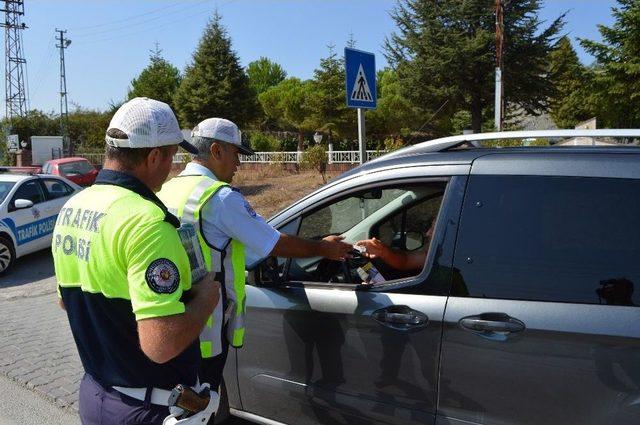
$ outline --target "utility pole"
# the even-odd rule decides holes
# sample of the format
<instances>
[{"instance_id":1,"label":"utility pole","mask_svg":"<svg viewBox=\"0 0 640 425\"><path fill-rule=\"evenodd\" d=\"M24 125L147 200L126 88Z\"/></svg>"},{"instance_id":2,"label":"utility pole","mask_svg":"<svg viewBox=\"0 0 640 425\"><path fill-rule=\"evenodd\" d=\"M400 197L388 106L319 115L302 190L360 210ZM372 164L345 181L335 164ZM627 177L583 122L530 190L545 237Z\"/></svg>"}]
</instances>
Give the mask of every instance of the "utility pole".
<instances>
[{"instance_id":1,"label":"utility pole","mask_svg":"<svg viewBox=\"0 0 640 425\"><path fill-rule=\"evenodd\" d=\"M71 40L65 37L66 30L60 30L56 28L57 35L56 40L60 43L56 45L60 50L60 129L60 133L63 138L63 149L65 154L70 155L73 151L68 134L68 108L66 82L65 61L64 50L71 44Z\"/></svg>"},{"instance_id":2,"label":"utility pole","mask_svg":"<svg viewBox=\"0 0 640 425\"><path fill-rule=\"evenodd\" d=\"M502 131L504 118L504 108L502 82L503 60L504 38L504 24L503 20L504 14L504 0L495 0L495 13L496 19L495 23L496 29L496 57L495 80L495 127L497 131Z\"/></svg>"},{"instance_id":3,"label":"utility pole","mask_svg":"<svg viewBox=\"0 0 640 425\"><path fill-rule=\"evenodd\" d=\"M5 114L10 123L13 117L24 117L28 111L27 97L25 87L25 74L26 60L24 56L22 44L22 30L27 28L25 24L21 22L21 16L24 15L24 4L23 0L3 0L0 4L4 3L4 8L0 9L0 12L5 12L5 20L0 26L5 28L5 91L6 109Z\"/></svg>"}]
</instances>

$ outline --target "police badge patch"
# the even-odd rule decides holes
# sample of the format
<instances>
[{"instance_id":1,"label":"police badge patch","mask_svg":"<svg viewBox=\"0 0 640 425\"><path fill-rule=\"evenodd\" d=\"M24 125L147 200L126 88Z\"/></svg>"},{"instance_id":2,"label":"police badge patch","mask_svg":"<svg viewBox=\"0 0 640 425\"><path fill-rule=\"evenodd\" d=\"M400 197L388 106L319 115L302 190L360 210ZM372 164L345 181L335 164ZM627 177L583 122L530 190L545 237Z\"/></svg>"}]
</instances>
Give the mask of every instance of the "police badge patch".
<instances>
[{"instance_id":1,"label":"police badge patch","mask_svg":"<svg viewBox=\"0 0 640 425\"><path fill-rule=\"evenodd\" d=\"M154 292L162 294L167 294L175 292L179 286L180 276L178 268L170 259L161 258L153 261L148 267L145 276L148 285Z\"/></svg>"}]
</instances>

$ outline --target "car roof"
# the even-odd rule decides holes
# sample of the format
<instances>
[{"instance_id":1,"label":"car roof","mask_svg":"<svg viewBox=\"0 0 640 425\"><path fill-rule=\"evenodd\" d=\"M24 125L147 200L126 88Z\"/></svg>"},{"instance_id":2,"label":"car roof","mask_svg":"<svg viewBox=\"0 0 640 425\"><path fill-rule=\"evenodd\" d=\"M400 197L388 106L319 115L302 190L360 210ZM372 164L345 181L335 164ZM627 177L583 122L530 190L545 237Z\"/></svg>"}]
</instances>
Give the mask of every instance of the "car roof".
<instances>
[{"instance_id":1,"label":"car roof","mask_svg":"<svg viewBox=\"0 0 640 425\"><path fill-rule=\"evenodd\" d=\"M594 154L594 160L601 161L602 155L623 154L640 154L640 146L636 145L577 146L569 145L502 147L479 147L488 141L507 140L592 138L624 138L636 140L640 139L640 130L634 129L624 130L610 129L601 130L572 130L526 131L488 133L454 136L431 140L406 147L379 157L340 175L334 181L350 178L358 174L365 174L385 168L404 167L418 165L470 164L476 159L483 156L493 154L511 154L515 153L527 155L564 154Z\"/></svg>"},{"instance_id":2,"label":"car roof","mask_svg":"<svg viewBox=\"0 0 640 425\"><path fill-rule=\"evenodd\" d=\"M61 164L65 163L81 161L85 162L89 162L86 158L80 157L66 157L68 158L63 158L55 159L47 161L48 163L53 164Z\"/></svg>"},{"instance_id":3,"label":"car roof","mask_svg":"<svg viewBox=\"0 0 640 425\"><path fill-rule=\"evenodd\" d=\"M33 175L21 173L0 173L0 182L14 182L14 183L29 179L29 178L33 177Z\"/></svg>"}]
</instances>

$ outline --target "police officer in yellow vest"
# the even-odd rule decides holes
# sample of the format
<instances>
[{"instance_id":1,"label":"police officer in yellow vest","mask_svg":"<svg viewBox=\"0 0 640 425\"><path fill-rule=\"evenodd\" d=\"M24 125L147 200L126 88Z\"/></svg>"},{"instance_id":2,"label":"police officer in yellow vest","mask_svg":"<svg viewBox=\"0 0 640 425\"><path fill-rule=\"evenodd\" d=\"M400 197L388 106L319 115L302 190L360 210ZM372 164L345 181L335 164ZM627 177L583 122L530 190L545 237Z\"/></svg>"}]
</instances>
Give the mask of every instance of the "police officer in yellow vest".
<instances>
[{"instance_id":1,"label":"police officer in yellow vest","mask_svg":"<svg viewBox=\"0 0 640 425\"><path fill-rule=\"evenodd\" d=\"M161 424L169 414L168 403L170 391L176 384L197 386L200 355L198 337L219 300L220 285L211 272L192 286L190 263L177 231L180 224L155 195L168 175L178 144L191 152L197 152L193 146L184 141L175 116L167 104L146 98L136 98L124 104L113 117L106 135L106 159L94 185L71 198L61 210L54 230L52 248L61 306L65 308L85 372L80 387L80 416L83 424Z\"/></svg>"},{"instance_id":2,"label":"police officer in yellow vest","mask_svg":"<svg viewBox=\"0 0 640 425\"><path fill-rule=\"evenodd\" d=\"M281 233L266 223L264 219L254 211L242 195L230 185L239 164L239 153L250 155L254 152L241 142L237 126L229 120L218 118L210 118L199 123L192 131L192 143L197 147L199 152L180 175L165 183L158 195L171 211L175 213L183 223L193 223L197 228L207 267L217 273L217 279L223 282L222 293L223 303L218 305L200 337L200 345L203 358L201 376L215 389L220 384L229 344L235 347L242 347L244 334L245 286L245 258L258 259L268 256L287 257L304 257L321 256L335 260L347 257L352 245L340 241L341 237L331 236L321 240L308 240Z\"/></svg>"}]
</instances>

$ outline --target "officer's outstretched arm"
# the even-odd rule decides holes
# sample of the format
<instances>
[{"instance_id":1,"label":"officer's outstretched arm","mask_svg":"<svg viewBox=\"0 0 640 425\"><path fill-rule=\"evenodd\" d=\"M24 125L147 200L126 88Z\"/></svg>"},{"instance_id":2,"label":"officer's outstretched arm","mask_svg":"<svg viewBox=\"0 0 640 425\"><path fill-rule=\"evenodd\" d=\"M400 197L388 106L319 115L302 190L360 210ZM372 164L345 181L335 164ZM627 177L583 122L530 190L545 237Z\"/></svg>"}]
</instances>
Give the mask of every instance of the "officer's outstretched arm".
<instances>
[{"instance_id":1,"label":"officer's outstretched arm","mask_svg":"<svg viewBox=\"0 0 640 425\"><path fill-rule=\"evenodd\" d=\"M192 299L185 303L186 311L182 314L138 320L138 330L141 349L149 359L157 363L166 363L186 349L198 336L219 301L220 285L214 278L214 274L210 273L191 288Z\"/></svg>"},{"instance_id":2,"label":"officer's outstretched arm","mask_svg":"<svg viewBox=\"0 0 640 425\"><path fill-rule=\"evenodd\" d=\"M350 256L349 252L353 249L352 245L341 241L343 238L339 236L330 236L321 240L316 240L306 239L281 233L279 239L269 255L271 256L289 258L301 258L319 256L334 260L340 260Z\"/></svg>"}]
</instances>

